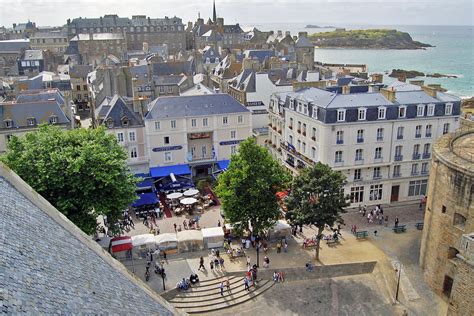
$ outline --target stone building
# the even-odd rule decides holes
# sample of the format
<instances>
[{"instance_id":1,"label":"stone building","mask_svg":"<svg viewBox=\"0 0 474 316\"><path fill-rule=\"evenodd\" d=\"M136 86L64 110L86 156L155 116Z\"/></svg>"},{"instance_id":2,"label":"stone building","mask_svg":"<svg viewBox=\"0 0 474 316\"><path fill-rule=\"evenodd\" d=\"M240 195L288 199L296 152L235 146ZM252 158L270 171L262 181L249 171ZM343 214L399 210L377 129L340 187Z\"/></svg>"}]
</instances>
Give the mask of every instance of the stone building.
<instances>
[{"instance_id":1,"label":"stone building","mask_svg":"<svg viewBox=\"0 0 474 316\"><path fill-rule=\"evenodd\" d=\"M74 65L69 67L68 73L70 77L72 98L73 102L76 104L76 108L80 111L89 109L89 95L87 83L87 76L92 70L92 66L88 65Z\"/></svg>"},{"instance_id":2,"label":"stone building","mask_svg":"<svg viewBox=\"0 0 474 316\"><path fill-rule=\"evenodd\" d=\"M7 76L18 75L18 58L29 48L30 44L29 39L18 39L14 40L6 40L0 41L0 76Z\"/></svg>"},{"instance_id":3,"label":"stone building","mask_svg":"<svg viewBox=\"0 0 474 316\"><path fill-rule=\"evenodd\" d=\"M88 64L97 65L102 62L103 59L109 55L113 55L121 60L127 50L127 43L125 38L122 33L81 33L71 38L70 42L72 46L76 46L78 51L82 58L82 61Z\"/></svg>"},{"instance_id":4,"label":"stone building","mask_svg":"<svg viewBox=\"0 0 474 316\"><path fill-rule=\"evenodd\" d=\"M39 31L34 33L30 38L30 47L33 49L44 50L48 50L55 54L63 54L66 50L68 46L69 42L67 36L67 34L60 29L55 30L45 31Z\"/></svg>"},{"instance_id":5,"label":"stone building","mask_svg":"<svg viewBox=\"0 0 474 316\"><path fill-rule=\"evenodd\" d=\"M430 174L428 195L420 254L420 264L425 280L433 290L449 302L448 315L474 315L474 256L474 206L473 202L474 186L474 128L445 135L436 142L433 147L433 156Z\"/></svg>"}]
</instances>

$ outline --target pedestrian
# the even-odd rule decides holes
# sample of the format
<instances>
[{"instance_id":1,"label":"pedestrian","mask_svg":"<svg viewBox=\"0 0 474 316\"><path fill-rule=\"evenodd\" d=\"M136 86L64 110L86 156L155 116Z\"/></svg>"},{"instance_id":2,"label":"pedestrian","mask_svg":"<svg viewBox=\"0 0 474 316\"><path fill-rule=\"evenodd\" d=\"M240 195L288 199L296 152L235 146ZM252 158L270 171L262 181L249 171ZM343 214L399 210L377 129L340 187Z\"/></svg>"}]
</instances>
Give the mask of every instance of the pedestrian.
<instances>
[{"instance_id":1,"label":"pedestrian","mask_svg":"<svg viewBox=\"0 0 474 316\"><path fill-rule=\"evenodd\" d=\"M220 257L220 251L217 249L215 253L216 257Z\"/></svg>"},{"instance_id":2,"label":"pedestrian","mask_svg":"<svg viewBox=\"0 0 474 316\"><path fill-rule=\"evenodd\" d=\"M163 256L164 260L167 260L167 255L165 251L163 251Z\"/></svg>"},{"instance_id":3,"label":"pedestrian","mask_svg":"<svg viewBox=\"0 0 474 316\"><path fill-rule=\"evenodd\" d=\"M278 241L277 244L277 253L281 253L281 241Z\"/></svg>"},{"instance_id":4,"label":"pedestrian","mask_svg":"<svg viewBox=\"0 0 474 316\"><path fill-rule=\"evenodd\" d=\"M224 284L225 283L221 282L219 288L220 288L220 292L221 296L225 295L223 294L224 290Z\"/></svg>"},{"instance_id":5,"label":"pedestrian","mask_svg":"<svg viewBox=\"0 0 474 316\"><path fill-rule=\"evenodd\" d=\"M374 236L377 236L377 230L374 231Z\"/></svg>"},{"instance_id":6,"label":"pedestrian","mask_svg":"<svg viewBox=\"0 0 474 316\"><path fill-rule=\"evenodd\" d=\"M361 213L362 213L362 208L360 204L358 206L358 212Z\"/></svg>"},{"instance_id":7,"label":"pedestrian","mask_svg":"<svg viewBox=\"0 0 474 316\"><path fill-rule=\"evenodd\" d=\"M230 288L230 282L228 278L226 280L226 287L228 292L230 293L231 289Z\"/></svg>"},{"instance_id":8,"label":"pedestrian","mask_svg":"<svg viewBox=\"0 0 474 316\"><path fill-rule=\"evenodd\" d=\"M385 217L385 225L383 226L388 227L388 223L389 219L388 215L386 216Z\"/></svg>"},{"instance_id":9,"label":"pedestrian","mask_svg":"<svg viewBox=\"0 0 474 316\"><path fill-rule=\"evenodd\" d=\"M284 252L287 253L288 251L288 244L286 240L285 239L284 246Z\"/></svg>"},{"instance_id":10,"label":"pedestrian","mask_svg":"<svg viewBox=\"0 0 474 316\"><path fill-rule=\"evenodd\" d=\"M178 224L174 223L174 229L176 233L177 231L177 225Z\"/></svg>"},{"instance_id":11,"label":"pedestrian","mask_svg":"<svg viewBox=\"0 0 474 316\"><path fill-rule=\"evenodd\" d=\"M201 268L205 270L206 270L204 266L204 260L202 256L201 255L200 260L199 266L198 270L201 270Z\"/></svg>"},{"instance_id":12,"label":"pedestrian","mask_svg":"<svg viewBox=\"0 0 474 316\"><path fill-rule=\"evenodd\" d=\"M210 269L212 273L214 268L214 264L213 260L210 260Z\"/></svg>"},{"instance_id":13,"label":"pedestrian","mask_svg":"<svg viewBox=\"0 0 474 316\"><path fill-rule=\"evenodd\" d=\"M217 225L219 227L221 227L221 223L220 220L218 220Z\"/></svg>"},{"instance_id":14,"label":"pedestrian","mask_svg":"<svg viewBox=\"0 0 474 316\"><path fill-rule=\"evenodd\" d=\"M398 217L396 217L395 220L395 227L398 227L399 221Z\"/></svg>"},{"instance_id":15,"label":"pedestrian","mask_svg":"<svg viewBox=\"0 0 474 316\"><path fill-rule=\"evenodd\" d=\"M250 258L248 255L246 261L247 259L247 266L250 267Z\"/></svg>"},{"instance_id":16,"label":"pedestrian","mask_svg":"<svg viewBox=\"0 0 474 316\"><path fill-rule=\"evenodd\" d=\"M264 260L264 267L267 268L269 267L269 263L270 261L268 257L266 256L265 255L263 262Z\"/></svg>"},{"instance_id":17,"label":"pedestrian","mask_svg":"<svg viewBox=\"0 0 474 316\"><path fill-rule=\"evenodd\" d=\"M250 291L249 286L249 282L247 278L245 276L244 281L245 290Z\"/></svg>"},{"instance_id":18,"label":"pedestrian","mask_svg":"<svg viewBox=\"0 0 474 316\"><path fill-rule=\"evenodd\" d=\"M363 209L363 213L362 216L365 217L367 209L367 205L364 205Z\"/></svg>"},{"instance_id":19,"label":"pedestrian","mask_svg":"<svg viewBox=\"0 0 474 316\"><path fill-rule=\"evenodd\" d=\"M382 225L383 223L383 216L381 215L379 215L379 225Z\"/></svg>"}]
</instances>

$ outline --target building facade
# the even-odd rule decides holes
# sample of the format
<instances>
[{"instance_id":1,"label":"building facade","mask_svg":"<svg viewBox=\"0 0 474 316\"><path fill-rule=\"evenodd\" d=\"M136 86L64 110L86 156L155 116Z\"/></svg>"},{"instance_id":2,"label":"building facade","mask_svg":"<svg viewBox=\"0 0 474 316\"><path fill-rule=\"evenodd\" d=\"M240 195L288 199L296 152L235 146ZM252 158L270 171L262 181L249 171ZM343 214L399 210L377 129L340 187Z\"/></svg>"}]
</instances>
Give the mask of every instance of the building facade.
<instances>
[{"instance_id":1,"label":"building facade","mask_svg":"<svg viewBox=\"0 0 474 316\"><path fill-rule=\"evenodd\" d=\"M149 155L150 167L185 164L189 164L195 173L199 173L201 168L207 170L217 161L230 159L231 155L237 152L239 143L252 135L250 112L241 104L227 94L211 94L207 95L170 97L158 98L150 103L148 113L145 118L147 151Z\"/></svg>"},{"instance_id":2,"label":"building facade","mask_svg":"<svg viewBox=\"0 0 474 316\"><path fill-rule=\"evenodd\" d=\"M30 47L33 49L44 50L48 50L53 53L58 54L63 54L66 50L68 46L69 42L68 38L66 33L61 30L53 30L51 31L39 31L34 33L30 38Z\"/></svg>"},{"instance_id":3,"label":"building facade","mask_svg":"<svg viewBox=\"0 0 474 316\"><path fill-rule=\"evenodd\" d=\"M472 144L474 143L474 129L460 130L455 133L445 135L436 142L433 149L433 157L429 181L429 188L420 253L420 264L425 280L432 289L442 297L449 302L448 315L474 315L474 302L472 298L474 294L474 202L474 152Z\"/></svg>"},{"instance_id":4,"label":"building facade","mask_svg":"<svg viewBox=\"0 0 474 316\"><path fill-rule=\"evenodd\" d=\"M100 34L92 33L91 34L85 33L81 33L70 39L71 45L76 46L78 51L82 58L82 61L88 64L97 65L101 63L103 59L110 55L112 55L120 59L123 58L124 54L127 50L127 43L125 37L120 33L98 33Z\"/></svg>"},{"instance_id":5,"label":"building facade","mask_svg":"<svg viewBox=\"0 0 474 316\"><path fill-rule=\"evenodd\" d=\"M431 89L411 91L399 91L383 89L379 92L351 93L348 85L341 94L315 88L306 88L297 92L274 94L269 107L270 126L268 142L271 152L289 169L295 173L300 169L319 161L343 172L347 179L345 193L350 196L352 206L367 204L381 204L399 201L419 199L426 194L433 141L440 136L454 130L458 123L460 108L460 98Z\"/></svg>"}]
</instances>

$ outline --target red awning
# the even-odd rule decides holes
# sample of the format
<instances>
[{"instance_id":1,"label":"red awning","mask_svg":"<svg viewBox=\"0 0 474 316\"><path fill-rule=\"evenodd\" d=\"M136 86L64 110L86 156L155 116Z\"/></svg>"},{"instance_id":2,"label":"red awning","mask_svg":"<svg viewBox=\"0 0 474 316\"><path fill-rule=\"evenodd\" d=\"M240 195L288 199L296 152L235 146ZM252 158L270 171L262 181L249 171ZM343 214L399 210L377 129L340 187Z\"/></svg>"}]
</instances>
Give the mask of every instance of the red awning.
<instances>
[{"instance_id":1,"label":"red awning","mask_svg":"<svg viewBox=\"0 0 474 316\"><path fill-rule=\"evenodd\" d=\"M112 252L120 252L130 250L133 248L132 241L130 236L124 236L120 237L112 238L111 243Z\"/></svg>"},{"instance_id":2,"label":"red awning","mask_svg":"<svg viewBox=\"0 0 474 316\"><path fill-rule=\"evenodd\" d=\"M288 196L288 192L286 191L280 191L282 192L277 192L276 195L279 200L283 200L284 198Z\"/></svg>"}]
</instances>

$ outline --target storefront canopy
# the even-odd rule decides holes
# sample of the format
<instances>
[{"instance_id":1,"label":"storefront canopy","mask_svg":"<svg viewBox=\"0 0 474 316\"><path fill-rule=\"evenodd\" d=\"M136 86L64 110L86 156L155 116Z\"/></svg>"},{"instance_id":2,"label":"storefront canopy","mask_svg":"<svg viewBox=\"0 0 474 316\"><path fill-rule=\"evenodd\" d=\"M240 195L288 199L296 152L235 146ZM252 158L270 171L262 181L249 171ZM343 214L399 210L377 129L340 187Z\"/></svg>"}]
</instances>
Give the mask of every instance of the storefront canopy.
<instances>
[{"instance_id":1,"label":"storefront canopy","mask_svg":"<svg viewBox=\"0 0 474 316\"><path fill-rule=\"evenodd\" d=\"M133 247L139 247L144 245L153 246L155 245L155 236L152 234L141 234L143 235L139 235L133 236L131 238Z\"/></svg>"},{"instance_id":2,"label":"storefront canopy","mask_svg":"<svg viewBox=\"0 0 474 316\"><path fill-rule=\"evenodd\" d=\"M150 171L151 177L155 178L159 178L163 177L168 176L173 173L175 175L184 175L191 174L191 170L188 164L182 164L178 165L166 166L156 167L150 168Z\"/></svg>"},{"instance_id":3,"label":"storefront canopy","mask_svg":"<svg viewBox=\"0 0 474 316\"><path fill-rule=\"evenodd\" d=\"M117 253L115 252L120 252L129 250L133 248L131 236L123 236L121 237L117 237L112 239L111 242L111 248L112 252Z\"/></svg>"},{"instance_id":4,"label":"storefront canopy","mask_svg":"<svg viewBox=\"0 0 474 316\"><path fill-rule=\"evenodd\" d=\"M219 160L221 161L217 161L217 163L218 167L222 170L226 170L227 169L230 162L230 160Z\"/></svg>"},{"instance_id":5,"label":"storefront canopy","mask_svg":"<svg viewBox=\"0 0 474 316\"><path fill-rule=\"evenodd\" d=\"M158 203L159 201L156 195L156 193L145 193L141 194L138 194L138 200L132 203L132 207L138 207L146 205L153 205Z\"/></svg>"}]
</instances>

